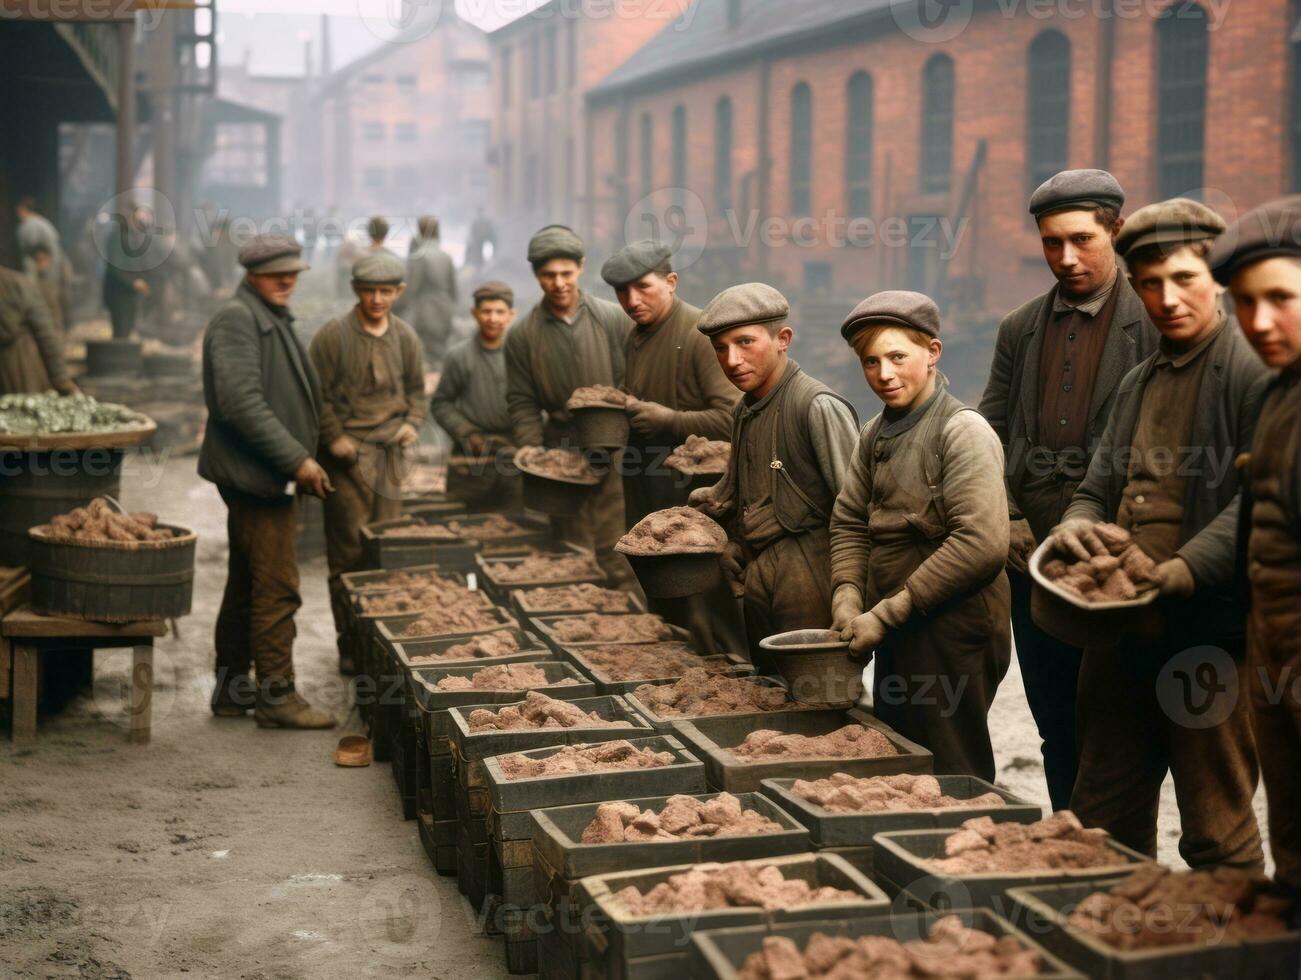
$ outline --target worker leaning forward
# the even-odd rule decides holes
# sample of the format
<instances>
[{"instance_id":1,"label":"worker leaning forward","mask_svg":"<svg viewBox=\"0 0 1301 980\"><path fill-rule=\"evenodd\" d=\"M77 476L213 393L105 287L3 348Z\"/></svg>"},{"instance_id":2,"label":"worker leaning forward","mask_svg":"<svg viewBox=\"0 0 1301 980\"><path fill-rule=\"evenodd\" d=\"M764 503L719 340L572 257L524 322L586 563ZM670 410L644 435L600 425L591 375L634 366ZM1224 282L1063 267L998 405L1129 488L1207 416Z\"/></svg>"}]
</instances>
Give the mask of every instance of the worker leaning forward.
<instances>
[{"instance_id":1,"label":"worker leaning forward","mask_svg":"<svg viewBox=\"0 0 1301 980\"><path fill-rule=\"evenodd\" d=\"M341 635L348 621L347 596L340 576L362 568L361 528L364 524L397 518L401 511L402 452L416 442L426 414L421 347L413 329L391 312L394 301L402 293L406 270L400 259L384 251L374 252L355 262L351 282L358 301L350 312L325 324L312 339L309 352L321 382L320 441L322 461L336 489L326 500L324 511L330 595L336 630ZM346 649L340 646L340 670L347 674L356 672Z\"/></svg>"},{"instance_id":2,"label":"worker leaning forward","mask_svg":"<svg viewBox=\"0 0 1301 980\"><path fill-rule=\"evenodd\" d=\"M59 334L50 309L41 295L35 282L21 273L0 267L0 394L40 393L52 388L64 395L78 390L69 375Z\"/></svg>"},{"instance_id":3,"label":"worker leaning forward","mask_svg":"<svg viewBox=\"0 0 1301 980\"><path fill-rule=\"evenodd\" d=\"M1155 350L1157 336L1139 300L1118 267L1113 242L1122 225L1123 190L1112 175L1102 170L1062 171L1043 183L1032 195L1028 207L1037 224L1045 259L1057 282L1051 290L1008 314L999 327L990 376L979 407L1004 445L1011 526L1010 577L1016 650L1028 701L1043 744L1044 771L1053 810L1067 807L1074 783L1077 765L1075 706L1081 651L1041 630L1030 616L1030 581L1024 565L1036 545L1057 525L1084 474L1110 412L1122 376Z\"/></svg>"},{"instance_id":4,"label":"worker leaning forward","mask_svg":"<svg viewBox=\"0 0 1301 980\"><path fill-rule=\"evenodd\" d=\"M763 666L759 642L772 634L805 628L824 629L831 620L829 521L857 436L857 418L849 402L803 371L787 354L793 337L787 301L778 290L761 283L734 286L715 297L703 310L697 330L710 338L717 360L730 382L744 394L733 410L730 466L719 484L691 492L690 502L727 527L729 540L721 563L737 594L742 596L746 631L752 660Z\"/></svg>"},{"instance_id":5,"label":"worker leaning forward","mask_svg":"<svg viewBox=\"0 0 1301 980\"><path fill-rule=\"evenodd\" d=\"M1250 448L1268 375L1224 309L1206 258L1225 223L1212 209L1192 200L1175 199L1141 208L1130 217L1115 244L1127 263L1131 281L1161 336L1158 349L1125 376L1091 466L1052 538L1059 551L1091 558L1079 536L1104 521L1123 527L1152 562L1162 597L1116 641L1086 641L1080 677L1077 723L1081 765L1070 805L1085 825L1102 827L1127 846L1156 857L1159 794L1166 775L1172 775L1181 819L1180 854L1194 868L1227 864L1260 871L1264 864L1252 801L1259 779L1246 699L1235 696L1243 684L1245 610L1233 585L1241 484L1232 460ZM1210 671L1232 694L1204 712L1201 698L1186 703L1179 677L1202 678Z\"/></svg>"},{"instance_id":6,"label":"worker leaning forward","mask_svg":"<svg viewBox=\"0 0 1301 980\"><path fill-rule=\"evenodd\" d=\"M995 765L986 716L1011 658L1010 591L1005 570L1010 535L1000 441L986 420L951 394L938 366L942 351L939 311L929 298L916 292L884 291L862 301L842 324L842 334L859 358L868 384L884 404L884 411L862 429L830 522L834 628L842 631L856 657L875 651L873 705L878 718L933 752L936 772L994 779Z\"/></svg>"},{"instance_id":7,"label":"worker leaning forward","mask_svg":"<svg viewBox=\"0 0 1301 980\"><path fill-rule=\"evenodd\" d=\"M320 385L309 356L295 334L288 303L300 272L307 268L297 242L285 235L259 235L240 249L239 261L248 272L233 297L212 317L203 337L203 384L208 417L198 465L199 475L216 484L228 509L229 572L215 630L216 680L211 709L217 716L239 716L253 706L259 727L328 728L336 723L330 715L309 705L296 689L293 660L294 616L301 605L296 549L295 501L290 480L304 491L323 498L333 489L328 475L312 456L319 437ZM256 695L247 674L256 667Z\"/></svg>"},{"instance_id":8,"label":"worker leaning forward","mask_svg":"<svg viewBox=\"0 0 1301 980\"><path fill-rule=\"evenodd\" d=\"M507 403L517 446L578 447L573 424L565 406L575 389L596 385L621 386L625 379L625 343L630 323L618 306L583 292L577 283L584 266L584 244L574 231L565 226L553 225L541 229L529 242L528 258L544 297L506 337ZM576 517L556 521L558 532L564 539L591 549L613 585L638 591L639 587L626 558L612 550L625 531L623 491L617 465L603 466L602 480Z\"/></svg>"},{"instance_id":9,"label":"worker leaning forward","mask_svg":"<svg viewBox=\"0 0 1301 980\"><path fill-rule=\"evenodd\" d=\"M1210 258L1215 277L1229 288L1241 329L1266 366L1278 372L1265 394L1246 468L1247 496L1239 542L1245 547L1251 606L1247 626L1247 689L1251 702L1251 718L1268 800L1270 844L1278 878L1298 900L1293 925L1301 924L1301 722L1301 512L1301 196L1275 200L1242 216L1222 237Z\"/></svg>"}]
</instances>

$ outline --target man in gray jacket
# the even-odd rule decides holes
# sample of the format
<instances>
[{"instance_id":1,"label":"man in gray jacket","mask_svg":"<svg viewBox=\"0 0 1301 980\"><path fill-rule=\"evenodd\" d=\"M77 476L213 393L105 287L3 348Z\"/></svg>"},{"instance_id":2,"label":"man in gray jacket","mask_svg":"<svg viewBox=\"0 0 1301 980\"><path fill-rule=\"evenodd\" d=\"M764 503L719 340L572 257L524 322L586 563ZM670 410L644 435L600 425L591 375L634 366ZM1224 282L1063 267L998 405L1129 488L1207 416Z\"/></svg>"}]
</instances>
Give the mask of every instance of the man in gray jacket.
<instances>
[{"instance_id":1,"label":"man in gray jacket","mask_svg":"<svg viewBox=\"0 0 1301 980\"><path fill-rule=\"evenodd\" d=\"M259 235L240 250L239 261L248 272L233 297L212 317L203 338L203 379L208 418L199 461L199 475L216 484L228 509L229 562L227 583L216 625L216 682L211 707L216 716L237 717L253 706L259 727L332 728L336 719L309 705L295 689L292 650L295 633L294 615L301 604L296 556L295 503L290 484L323 499L333 488L326 473L312 456L318 441L321 394L313 365L294 332L288 302L301 271L307 268L297 242L287 236ZM254 697L248 677L250 666L256 667L257 685Z\"/></svg>"},{"instance_id":2,"label":"man in gray jacket","mask_svg":"<svg viewBox=\"0 0 1301 980\"><path fill-rule=\"evenodd\" d=\"M1155 857L1158 805L1163 780L1171 773L1181 819L1180 855L1194 868L1232 865L1259 872L1264 860L1252 803L1259 771L1250 728L1244 661L1246 612L1234 584L1241 479L1233 461L1250 448L1269 375L1219 301L1220 292L1205 258L1225 223L1212 209L1189 199L1172 199L1136 211L1117 240L1137 292L1162 335L1159 350L1125 375L1096 455L1052 539L1059 549L1079 557L1092 556L1080 539L1105 520L1129 532L1140 553L1122 560L1124 574L1142 565L1162 595L1116 642L1087 641L1079 683L1080 768L1070 807L1086 826L1101 826L1126 845Z\"/></svg>"},{"instance_id":3,"label":"man in gray jacket","mask_svg":"<svg viewBox=\"0 0 1301 980\"><path fill-rule=\"evenodd\" d=\"M407 291L397 309L416 331L424 347L427 365L441 365L445 356L453 325L453 313L457 299L457 277L453 260L441 246L439 222L436 217L425 215L418 220L418 237L413 245L407 261Z\"/></svg>"},{"instance_id":4,"label":"man in gray jacket","mask_svg":"<svg viewBox=\"0 0 1301 980\"><path fill-rule=\"evenodd\" d=\"M1081 651L1048 635L1033 622L1030 613L1030 583L1024 563L1036 545L1057 525L1086 469L1108 418L1122 376L1155 350L1157 335L1126 277L1119 271L1113 243L1122 226L1123 190L1112 175L1099 169L1061 172L1042 184L1031 196L1029 210L1036 220L1046 261L1058 282L1051 290L1007 315L999 327L990 377L979 408L1003 442L1012 533L1009 566L1015 646L1029 704L1043 742L1044 769L1053 810L1066 808L1076 776L1075 701Z\"/></svg>"}]
</instances>

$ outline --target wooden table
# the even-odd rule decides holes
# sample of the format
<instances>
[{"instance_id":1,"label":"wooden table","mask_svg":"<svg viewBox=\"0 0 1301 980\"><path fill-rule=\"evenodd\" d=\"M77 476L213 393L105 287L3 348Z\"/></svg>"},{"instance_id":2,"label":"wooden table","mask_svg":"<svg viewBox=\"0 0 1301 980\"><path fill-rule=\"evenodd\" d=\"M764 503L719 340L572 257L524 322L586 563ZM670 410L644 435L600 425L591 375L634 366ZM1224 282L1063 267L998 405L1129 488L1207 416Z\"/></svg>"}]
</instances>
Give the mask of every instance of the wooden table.
<instances>
[{"instance_id":1,"label":"wooden table","mask_svg":"<svg viewBox=\"0 0 1301 980\"><path fill-rule=\"evenodd\" d=\"M165 620L153 619L120 624L99 623L56 616L43 616L24 606L5 615L0 621L0 668L6 658L12 659L12 738L15 743L35 741L42 656L75 650L131 648L133 652L131 693L128 709L128 741L146 744L150 740L153 664L153 639L167 634Z\"/></svg>"}]
</instances>

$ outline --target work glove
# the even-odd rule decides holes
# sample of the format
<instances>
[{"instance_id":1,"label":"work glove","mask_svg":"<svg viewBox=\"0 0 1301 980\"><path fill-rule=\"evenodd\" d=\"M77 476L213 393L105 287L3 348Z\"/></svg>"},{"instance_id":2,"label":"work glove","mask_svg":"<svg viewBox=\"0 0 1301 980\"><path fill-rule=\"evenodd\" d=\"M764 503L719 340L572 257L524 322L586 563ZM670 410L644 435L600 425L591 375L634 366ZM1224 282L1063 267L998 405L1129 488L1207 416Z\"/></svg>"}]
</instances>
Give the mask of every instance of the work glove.
<instances>
[{"instance_id":1,"label":"work glove","mask_svg":"<svg viewBox=\"0 0 1301 980\"><path fill-rule=\"evenodd\" d=\"M1093 531L1094 521L1081 518L1072 518L1064 521L1052 530L1049 539L1057 550L1068 554L1081 561L1088 561L1095 555L1082 540L1082 536Z\"/></svg>"},{"instance_id":2,"label":"work glove","mask_svg":"<svg viewBox=\"0 0 1301 980\"><path fill-rule=\"evenodd\" d=\"M1160 597L1186 598L1191 596L1195 589L1195 581L1191 570L1184 558L1176 556L1158 565L1155 571Z\"/></svg>"},{"instance_id":3,"label":"work glove","mask_svg":"<svg viewBox=\"0 0 1301 980\"><path fill-rule=\"evenodd\" d=\"M1037 543L1026 519L1020 518L1010 522L1009 530L1010 534L1007 563L1008 567L1022 574L1026 574L1028 570L1028 562L1036 547Z\"/></svg>"},{"instance_id":4,"label":"work glove","mask_svg":"<svg viewBox=\"0 0 1301 980\"><path fill-rule=\"evenodd\" d=\"M851 584L843 584L837 588L833 597L831 606L832 620L831 631L843 632L853 620L864 612L862 596L859 588Z\"/></svg>"},{"instance_id":5,"label":"work glove","mask_svg":"<svg viewBox=\"0 0 1301 980\"><path fill-rule=\"evenodd\" d=\"M667 407L652 401L641 401L630 397L627 402L626 410L630 417L630 426L640 434L648 434L670 430L676 413Z\"/></svg>"},{"instance_id":6,"label":"work glove","mask_svg":"<svg viewBox=\"0 0 1301 980\"><path fill-rule=\"evenodd\" d=\"M744 553L742 547L736 542L729 541L720 556L720 563L726 580L731 588L733 595L739 598L744 595Z\"/></svg>"}]
</instances>

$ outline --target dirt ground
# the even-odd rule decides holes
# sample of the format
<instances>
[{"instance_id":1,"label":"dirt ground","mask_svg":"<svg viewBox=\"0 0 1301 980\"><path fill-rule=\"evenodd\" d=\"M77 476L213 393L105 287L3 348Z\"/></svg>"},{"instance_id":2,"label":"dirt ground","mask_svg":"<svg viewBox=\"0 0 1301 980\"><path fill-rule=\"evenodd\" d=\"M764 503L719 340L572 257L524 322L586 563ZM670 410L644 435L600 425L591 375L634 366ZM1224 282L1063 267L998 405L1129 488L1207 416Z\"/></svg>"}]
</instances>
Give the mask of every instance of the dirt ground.
<instances>
[{"instance_id":1,"label":"dirt ground","mask_svg":"<svg viewBox=\"0 0 1301 980\"><path fill-rule=\"evenodd\" d=\"M193 613L179 622L179 635L158 641L152 744L128 746L121 690L128 662L120 651L98 653L94 688L53 717L42 718L37 745L17 752L0 740L0 971L5 977L164 978L187 976L271 980L417 975L452 980L506 976L501 942L475 935L473 916L451 880L433 874L411 821L404 823L387 763L362 770L338 770L330 760L336 737L359 728L337 668L322 558L304 563L296 661L304 694L347 722L333 732L262 731L250 719L214 719L208 711L212 627L224 579L226 514L214 489L196 476L192 456L158 467L155 458L134 459L124 475L124 502L130 509L151 509L200 533ZM1002 785L1046 806L1036 735L1015 665L997 695L991 723ZM1177 812L1169 783L1162 806L1161 859L1177 866Z\"/></svg>"}]
</instances>

